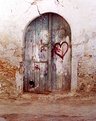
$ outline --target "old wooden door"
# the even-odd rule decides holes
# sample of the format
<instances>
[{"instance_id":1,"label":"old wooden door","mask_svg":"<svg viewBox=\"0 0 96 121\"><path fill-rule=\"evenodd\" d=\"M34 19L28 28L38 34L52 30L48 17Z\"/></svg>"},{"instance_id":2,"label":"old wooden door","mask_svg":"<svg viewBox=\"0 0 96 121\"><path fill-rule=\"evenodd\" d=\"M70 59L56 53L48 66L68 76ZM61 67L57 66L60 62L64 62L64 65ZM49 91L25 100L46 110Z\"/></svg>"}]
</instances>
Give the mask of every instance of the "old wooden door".
<instances>
[{"instance_id":1,"label":"old wooden door","mask_svg":"<svg viewBox=\"0 0 96 121\"><path fill-rule=\"evenodd\" d=\"M71 37L71 33L70 28L67 22L60 16L56 14L52 13L46 13L37 18L33 21L31 22L27 28L25 36L25 41L24 64L24 91L44 92L49 91L59 90L61 91L70 89L71 73L70 75L71 63L71 51L70 47Z\"/></svg>"}]
</instances>

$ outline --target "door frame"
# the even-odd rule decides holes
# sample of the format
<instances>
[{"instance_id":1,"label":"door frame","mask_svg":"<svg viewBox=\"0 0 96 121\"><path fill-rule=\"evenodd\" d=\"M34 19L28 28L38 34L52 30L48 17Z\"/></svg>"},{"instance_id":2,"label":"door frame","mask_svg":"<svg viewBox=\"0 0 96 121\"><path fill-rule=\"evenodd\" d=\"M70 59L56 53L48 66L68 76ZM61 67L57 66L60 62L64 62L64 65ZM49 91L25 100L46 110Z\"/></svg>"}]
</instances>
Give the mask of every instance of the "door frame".
<instances>
[{"instance_id":1,"label":"door frame","mask_svg":"<svg viewBox=\"0 0 96 121\"><path fill-rule=\"evenodd\" d=\"M70 37L70 44L72 40L71 39L71 28L68 22L64 19L66 18L64 18L60 15L54 12L48 12L41 14L41 15L36 17L31 21L29 22L25 28L24 34L23 37L23 41L24 39L23 44L23 69L24 67L24 63L25 57L24 59L25 55L24 57L25 53L25 51L26 39L25 40L26 36L27 29L31 22L35 20L37 18L43 15L43 14L47 14L52 13L50 14L55 14L62 17L64 20L65 21L66 21L66 22L69 26L70 30L70 34L69 39ZM71 50L70 53L70 65L71 63L70 67L70 71L72 72L72 48L69 50ZM25 86L24 82L25 84L24 77L24 72L23 74L23 91L26 92L25 88L24 84ZM70 92L71 90L71 82L70 84ZM71 77L73 76L71 75L70 75ZM71 48L71 43L70 46ZM50 31L50 30L49 29L49 31ZM50 40L50 39L49 38L49 40ZM51 78L51 77L50 76L50 78ZM51 89L50 88L50 90L51 90ZM28 92L28 91L27 90L27 92Z\"/></svg>"}]
</instances>

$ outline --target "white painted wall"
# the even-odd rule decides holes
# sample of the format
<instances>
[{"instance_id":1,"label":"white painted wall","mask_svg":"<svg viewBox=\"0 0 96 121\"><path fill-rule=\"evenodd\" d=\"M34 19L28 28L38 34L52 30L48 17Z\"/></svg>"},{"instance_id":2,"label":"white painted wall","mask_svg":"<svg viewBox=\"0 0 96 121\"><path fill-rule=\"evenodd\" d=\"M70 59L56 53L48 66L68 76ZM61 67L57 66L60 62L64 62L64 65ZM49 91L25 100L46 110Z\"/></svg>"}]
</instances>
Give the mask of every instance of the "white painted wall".
<instances>
[{"instance_id":1,"label":"white painted wall","mask_svg":"<svg viewBox=\"0 0 96 121\"><path fill-rule=\"evenodd\" d=\"M56 0L36 0L35 2L33 1L35 0L0 0L0 43L5 43L6 43L6 46L10 44L8 43L16 43L18 47L23 47L23 39L25 30L29 22L31 21L39 15L36 4L37 6L38 4L38 8L41 14L47 12L54 12L59 14L65 18L69 24L71 28L72 36L72 89L75 89L77 86L77 67L79 58L83 56L85 53L89 53L93 55L93 58L95 61L96 57L96 32L96 1L94 0L59 0L59 2ZM0 55L1 59L3 56L6 60L6 58L12 62L12 64L14 60L14 64L18 66L20 64L19 63L22 59L19 60L8 53L8 55L4 55L9 51L6 51L6 50L2 44L0 46L0 52L4 53ZM96 64L93 64L94 69L96 68L94 67ZM33 2L35 3L33 5L30 4L33 3Z\"/></svg>"}]
</instances>

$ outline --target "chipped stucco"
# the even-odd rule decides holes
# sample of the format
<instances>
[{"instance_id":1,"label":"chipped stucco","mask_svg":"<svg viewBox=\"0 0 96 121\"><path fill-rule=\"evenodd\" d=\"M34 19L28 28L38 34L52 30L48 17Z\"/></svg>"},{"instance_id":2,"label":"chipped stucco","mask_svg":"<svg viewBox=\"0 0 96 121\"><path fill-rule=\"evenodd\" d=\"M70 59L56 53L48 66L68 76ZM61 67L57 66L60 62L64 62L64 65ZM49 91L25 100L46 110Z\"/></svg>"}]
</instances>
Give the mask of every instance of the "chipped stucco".
<instances>
[{"instance_id":1,"label":"chipped stucco","mask_svg":"<svg viewBox=\"0 0 96 121\"><path fill-rule=\"evenodd\" d=\"M18 90L20 85L21 90L23 85L22 73L20 74L18 70L20 67L20 62L22 62L23 47L25 31L28 24L42 13L51 12L57 13L66 19L66 20L69 24L71 28L72 51L72 60L71 71L72 69L71 76L71 86L72 90L77 89L78 81L78 73L80 73L79 75L85 71L86 70L91 71L93 72L93 68L95 72L91 74L95 77L96 67L95 69L96 61L96 46L95 42L96 36L96 21L95 23L96 17L96 1L84 0L34 0L5 0L0 0L0 60L4 60L9 66L9 62L12 66L16 66L18 68L16 73L15 74L15 78L17 90ZM90 64L90 59L85 57L87 54L88 58L91 54L91 62L90 70L88 69ZM0 82L0 90L2 84ZM85 70L83 69L81 67L85 67ZM87 62L88 65L84 66ZM83 83L86 83L86 79L85 82Z\"/></svg>"}]
</instances>

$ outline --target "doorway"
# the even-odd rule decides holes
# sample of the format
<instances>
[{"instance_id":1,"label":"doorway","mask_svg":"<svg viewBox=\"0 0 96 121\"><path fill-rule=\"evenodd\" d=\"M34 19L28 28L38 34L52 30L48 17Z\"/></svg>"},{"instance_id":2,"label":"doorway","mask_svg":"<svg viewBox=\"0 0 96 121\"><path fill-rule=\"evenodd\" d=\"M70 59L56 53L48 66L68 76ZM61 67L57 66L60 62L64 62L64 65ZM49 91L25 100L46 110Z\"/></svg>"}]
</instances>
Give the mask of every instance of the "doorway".
<instances>
[{"instance_id":1,"label":"doorway","mask_svg":"<svg viewBox=\"0 0 96 121\"><path fill-rule=\"evenodd\" d=\"M44 14L32 21L28 26L26 30L24 44L25 45L24 50L24 76L23 80L24 84L24 91L29 92L34 92L61 91L66 91L70 90L71 80L71 35L71 30L69 25L64 18L57 14L53 13L46 13Z\"/></svg>"}]
</instances>

